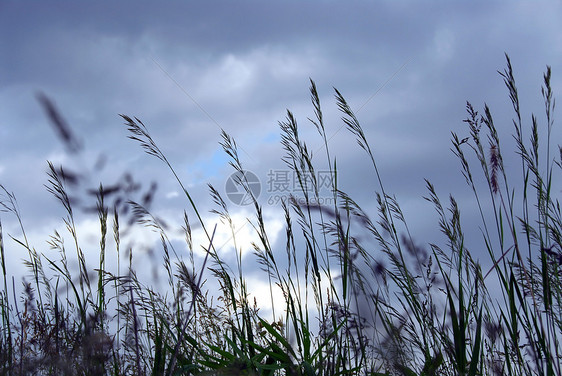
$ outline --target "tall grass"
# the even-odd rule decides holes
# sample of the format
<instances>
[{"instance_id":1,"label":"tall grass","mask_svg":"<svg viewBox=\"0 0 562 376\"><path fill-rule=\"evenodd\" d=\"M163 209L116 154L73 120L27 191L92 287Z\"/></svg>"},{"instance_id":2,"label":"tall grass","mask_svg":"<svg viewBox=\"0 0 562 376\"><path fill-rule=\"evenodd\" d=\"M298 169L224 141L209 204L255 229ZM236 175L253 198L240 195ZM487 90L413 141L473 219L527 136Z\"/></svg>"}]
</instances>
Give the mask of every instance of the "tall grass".
<instances>
[{"instance_id":1,"label":"tall grass","mask_svg":"<svg viewBox=\"0 0 562 376\"><path fill-rule=\"evenodd\" d=\"M314 81L310 87L314 118L309 120L324 144L331 185L331 205L320 205L322 183L318 179L310 150L302 138L297 120L290 111L280 124L283 161L297 179L299 191L278 204L286 222L282 241L272 245L264 217L265 209L251 190L235 140L223 131L221 144L238 176L237 184L251 199L253 214L249 219L255 234L252 252L269 284L273 320L265 317L250 296L242 254L229 204L215 187L209 186L217 220L229 225L236 264L225 263L215 242L216 224L204 220L201 209L141 120L121 114L132 140L163 163L184 193L187 205L182 218L186 250L179 250L168 234L171 229L150 211L153 187L138 199L139 187L129 175L121 183L90 190L100 227L99 260L91 266L80 244L74 203L68 191L77 184L74 173L49 163L47 188L65 209L63 232L55 231L47 242L56 253L41 253L28 241L15 195L2 186L2 211L19 222L21 237L4 236L0 221L0 244L3 287L1 293L0 374L169 375L199 374L208 375L478 375L561 375L562 289L560 271L562 263L562 219L555 177L562 167L562 147L554 153L551 139L555 102L550 84L551 70L547 66L542 91L545 109L545 126L532 114L529 128L522 114L510 59L502 75L515 115L513 121L514 151L503 151L510 140L501 140L490 110L485 104L482 115L468 102L465 134L452 133L452 150L474 198L480 219L481 238L465 241L466 233L475 233L462 225L460 207L452 194L444 203L429 180L425 199L435 208L442 239L413 239L398 201L383 183L375 154L351 106L336 89L335 100L343 121L372 165L376 184L376 212L367 212L345 192L347 182L339 180L337 157L330 151L320 99ZM133 248L124 249L122 239L134 225L158 233L168 291L144 283L133 266ZM25 262L30 274L19 299L15 292L17 283L7 270L6 255L22 247L29 253ZM77 145L58 112L44 95L40 100L67 143ZM521 175L512 172L503 163L513 152L520 160ZM482 243L490 258L480 262L467 246ZM192 226L203 229L205 244L193 244ZM195 254L201 247L205 253L204 262L197 262ZM218 292L206 287L209 279L217 283ZM277 288L282 291L283 301L273 299ZM106 261L116 259L117 269L111 270Z\"/></svg>"}]
</instances>

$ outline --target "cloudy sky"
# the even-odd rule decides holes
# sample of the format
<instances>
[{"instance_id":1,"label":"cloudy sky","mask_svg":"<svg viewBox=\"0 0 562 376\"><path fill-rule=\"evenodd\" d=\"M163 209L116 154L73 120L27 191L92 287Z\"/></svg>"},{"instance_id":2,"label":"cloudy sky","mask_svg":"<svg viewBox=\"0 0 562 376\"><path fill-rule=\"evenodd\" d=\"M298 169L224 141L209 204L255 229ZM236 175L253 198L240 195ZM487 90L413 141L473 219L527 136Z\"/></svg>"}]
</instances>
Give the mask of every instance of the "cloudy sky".
<instances>
[{"instance_id":1,"label":"cloudy sky","mask_svg":"<svg viewBox=\"0 0 562 376\"><path fill-rule=\"evenodd\" d=\"M315 116L309 98L309 78L316 82L323 107L331 155L337 157L341 187L375 217L376 174L352 135L343 126L334 97L333 86L343 94L357 114L373 150L387 191L396 195L420 244L437 241L436 218L432 206L421 198L426 194L424 177L432 181L445 201L450 192L458 198L468 227L478 228L473 200L450 149L451 131L467 137L465 104L468 100L480 111L485 101L491 108L498 127L510 134L512 111L504 84L496 71L505 69L505 52L512 60L527 124L532 112L544 119L540 88L546 65L552 66L554 93L561 87L562 11L561 2L415 2L319 1L266 3L257 1L175 2L160 3L131 1L78 4L73 2L25 3L0 0L0 184L17 197L24 225L36 250L50 252L46 241L56 228L63 232L63 208L47 191L47 160L80 173L84 187L95 188L101 181L108 185L121 181L126 172L144 186L141 194L156 185L151 210L179 229L184 208L193 217L189 203L168 169L160 161L144 153L139 144L129 140L120 113L141 119L196 201L210 228L218 219L208 212L214 208L206 185L211 182L226 199L225 186L232 169L220 145L222 128L236 140L243 166L254 173L261 183L260 198L273 241L282 229L279 205L269 205L276 192L268 192L268 173L285 171L278 121L284 121L287 108L293 112L318 166L325 167L323 144L307 118ZM82 148L73 154L57 135L38 100L38 92L49 98L69 125ZM11 269L17 276L26 253L5 235ZM97 217L80 214L78 228L95 238ZM21 235L11 214L0 211L4 234ZM232 214L243 221L253 211L228 201ZM253 239L250 225L240 231L242 239ZM553 142L557 145L561 131L554 129ZM241 242L246 253L250 244Z\"/></svg>"}]
</instances>

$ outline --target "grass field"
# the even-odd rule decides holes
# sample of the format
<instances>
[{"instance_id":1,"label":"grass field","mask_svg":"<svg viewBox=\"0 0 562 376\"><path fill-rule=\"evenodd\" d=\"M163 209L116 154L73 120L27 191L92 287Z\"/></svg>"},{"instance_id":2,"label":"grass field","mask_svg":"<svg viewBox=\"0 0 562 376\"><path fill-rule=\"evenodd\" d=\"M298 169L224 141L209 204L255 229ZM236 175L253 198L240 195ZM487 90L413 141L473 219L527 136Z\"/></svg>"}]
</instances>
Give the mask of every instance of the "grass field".
<instances>
[{"instance_id":1,"label":"grass field","mask_svg":"<svg viewBox=\"0 0 562 376\"><path fill-rule=\"evenodd\" d=\"M261 207L243 173L237 183L252 199L253 250L271 290L280 289L284 300L271 301L276 319L265 318L249 295L234 227L231 240L238 252L236 265L227 264L219 255L214 239L216 228L204 222L201 213L212 209L219 219L232 226L231 207L216 188L209 186L214 208L200 208L141 120L121 114L130 138L159 161L177 181L186 199L183 230L187 252L178 252L168 237L168 228L150 212L149 200L117 200L127 189L100 185L95 197L94 214L99 222L99 263L88 263L77 235L74 204L67 191L73 180L65 170L50 163L47 188L66 210L62 223L64 234L56 232L48 241L58 258L38 253L27 239L14 194L2 185L2 215L19 220L23 237L11 238L0 231L3 284L1 293L0 373L4 375L44 374L55 375L348 375L562 375L562 290L562 219L559 201L560 188L553 185L562 167L562 149L551 144L555 102L550 84L550 67L543 76L544 124L523 117L509 57L502 75L514 113L512 129L516 150L505 149L511 140L500 140L490 109L486 105L480 112L467 102L466 129L460 134L452 133L452 149L468 187L474 191L475 209L480 217L481 242L493 267L484 269L466 246L459 206L454 197L440 198L431 182L427 181L427 191L419 194L434 206L443 239L413 239L396 197L385 189L374 154L356 116L341 93L335 90L335 101L344 122L371 163L379 185L365 188L376 192L377 212L366 212L339 187L337 156L330 153L320 100L314 82L309 86L315 117L307 126L314 126L325 147L325 160L331 173L333 205L319 205L319 184L310 152L300 137L297 121L290 111L280 124L284 161L301 184L302 195L277 203L284 214L283 249L272 248ZM160 235L161 269L169 285L165 292L145 284L130 265L133 250L123 249L122 235L133 225ZM21 296L17 296L5 259L14 248L23 248L30 254L25 263L30 277ZM223 132L221 144L235 171L244 171L235 141ZM504 158L520 159L520 175L506 172ZM204 231L204 244L193 244L192 225ZM205 262L196 265L192 252L204 246ZM221 290L210 292L204 280L212 280ZM108 258L117 259L117 272L107 267Z\"/></svg>"}]
</instances>

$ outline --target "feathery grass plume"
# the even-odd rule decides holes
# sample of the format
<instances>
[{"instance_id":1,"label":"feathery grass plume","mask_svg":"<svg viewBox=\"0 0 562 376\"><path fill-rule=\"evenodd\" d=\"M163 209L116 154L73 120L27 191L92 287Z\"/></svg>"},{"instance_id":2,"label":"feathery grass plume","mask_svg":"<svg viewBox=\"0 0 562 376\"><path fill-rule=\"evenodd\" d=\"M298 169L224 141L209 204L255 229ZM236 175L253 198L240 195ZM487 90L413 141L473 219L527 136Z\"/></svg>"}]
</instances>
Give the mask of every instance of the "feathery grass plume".
<instances>
[{"instance_id":1,"label":"feathery grass plume","mask_svg":"<svg viewBox=\"0 0 562 376\"><path fill-rule=\"evenodd\" d=\"M100 220L100 255L98 273L98 279L97 298L98 304L96 314L100 319L101 331L104 331L104 321L103 317L106 311L106 300L104 288L105 283L104 281L105 277L106 265L105 259L106 255L106 245L107 225L108 209L105 205L104 200L104 194L103 185L100 184L97 203L99 222Z\"/></svg>"},{"instance_id":2,"label":"feathery grass plume","mask_svg":"<svg viewBox=\"0 0 562 376\"><path fill-rule=\"evenodd\" d=\"M172 353L171 358L169 362L169 374L173 374L176 364L178 354L179 350L183 343L183 338L191 318L191 313L194 311L197 298L199 294L199 289L202 284L202 280L203 272L205 269L209 254L212 247L214 237L216 230L216 224L213 231L211 236L210 243L206 250L207 250L205 258L202 265L200 274L196 284L193 288L194 290L194 296L192 297L192 301L180 327L178 338Z\"/></svg>"},{"instance_id":3,"label":"feathery grass plume","mask_svg":"<svg viewBox=\"0 0 562 376\"><path fill-rule=\"evenodd\" d=\"M388 204L388 199L380 173L372 151L362 128L355 114L343 96L338 90L334 88L336 95L336 99L338 107L343 114L342 120L347 126L351 133L355 135L358 145L368 154L374 169L377 179L378 185L381 191L382 200L379 202L384 203L384 207L380 208L382 214L386 216ZM389 225L389 233L398 246L399 246L398 234L391 216L384 219Z\"/></svg>"},{"instance_id":4,"label":"feathery grass plume","mask_svg":"<svg viewBox=\"0 0 562 376\"><path fill-rule=\"evenodd\" d=\"M113 237L115 244L117 267L116 274L117 278L113 278L116 304L118 308L115 314L117 319L116 340L116 347L115 352L119 354L120 347L121 319L120 310L119 312L120 303L119 284L118 280L121 275L121 261L120 252L121 236L120 229L119 214L117 209L117 205L114 205L113 210Z\"/></svg>"},{"instance_id":5,"label":"feathery grass plume","mask_svg":"<svg viewBox=\"0 0 562 376\"><path fill-rule=\"evenodd\" d=\"M2 332L0 338L0 363L4 365L0 369L3 374L7 374L9 370L11 370L13 366L13 343L11 317L11 305L9 299L8 285L7 280L6 265L2 223L0 218L0 252L2 271L4 286L2 293L0 295L1 319L1 324Z\"/></svg>"},{"instance_id":6,"label":"feathery grass plume","mask_svg":"<svg viewBox=\"0 0 562 376\"><path fill-rule=\"evenodd\" d=\"M119 115L125 120L127 128L131 135L127 137L133 140L139 142L146 153L155 157L162 161L168 168L181 188L189 202L205 234L206 238L210 241L211 237L195 203L192 198L191 194L188 192L183 183L172 166L152 138L149 133L146 126L137 118L134 120L128 116L124 115ZM211 253L216 254L213 242L211 242Z\"/></svg>"},{"instance_id":7,"label":"feathery grass plume","mask_svg":"<svg viewBox=\"0 0 562 376\"><path fill-rule=\"evenodd\" d=\"M285 150L285 155L282 159L295 176L298 189L303 195L303 201L290 195L290 203L294 212L299 218L298 222L306 242L305 257L304 284L308 286L309 271L312 271L312 284L313 294L320 316L320 322L325 320L323 307L324 305L322 289L322 274L326 271L325 267L321 269L320 260L325 266L329 265L327 249L328 241L324 240L324 251L322 253L312 212L314 206L313 199L319 197L319 189L314 167L312 161L312 155L305 142L301 141L297 121L292 112L288 110L286 120L279 123L281 130L281 143ZM314 93L316 86L312 85L312 100L318 104L314 107L320 108L319 101ZM308 289L306 289L304 299L304 310L308 312ZM309 326L309 317L305 315L305 323ZM312 270L308 269L312 261ZM315 196L310 196L311 191ZM316 115L321 117L320 113Z\"/></svg>"},{"instance_id":8,"label":"feathery grass plume","mask_svg":"<svg viewBox=\"0 0 562 376\"><path fill-rule=\"evenodd\" d=\"M160 150L148 132L147 128L139 119L135 117L134 120L127 115L119 114L126 121L127 129L131 134L127 137L133 140L139 142L146 153L155 157L166 163L168 162L164 155Z\"/></svg>"},{"instance_id":9,"label":"feathery grass plume","mask_svg":"<svg viewBox=\"0 0 562 376\"><path fill-rule=\"evenodd\" d=\"M32 272L36 288L38 292L39 300L39 309L42 310L43 304L43 299L41 286L46 287L46 293L50 295L50 284L42 266L41 255L37 252L35 248L30 245L22 220L17 201L14 192L10 193L4 186L0 185L0 190L2 190L5 198L0 199L0 211L11 213L16 217L22 236L20 241L9 234L10 238L20 245L28 252L29 260L25 260L24 263Z\"/></svg>"},{"instance_id":10,"label":"feathery grass plume","mask_svg":"<svg viewBox=\"0 0 562 376\"><path fill-rule=\"evenodd\" d=\"M66 191L63 168L56 169L50 161L48 163L49 168L48 175L49 178L47 188L48 192L54 195L57 200L62 204L66 212L66 216L63 220L67 230L70 234L73 240L79 267L79 278L80 296L76 295L77 301L80 307L82 318L82 323L87 326L86 313L86 303L88 298L91 294L90 287L89 271L87 267L85 256L78 242L78 238L74 219L74 215L70 198ZM51 261L52 266L60 272L59 267ZM68 282L73 286L72 281ZM75 294L79 293L75 289Z\"/></svg>"},{"instance_id":11,"label":"feathery grass plume","mask_svg":"<svg viewBox=\"0 0 562 376\"><path fill-rule=\"evenodd\" d=\"M334 200L334 209L337 209L337 173L335 160L332 162L328 145L328 140L324 126L323 117L320 100L315 82L310 79L311 86L310 87L311 99L314 109L316 120L308 118L309 121L314 124L323 141L329 169L329 177L331 185L331 188ZM323 212L322 214L323 208L320 204L318 207L320 212L320 219L321 223L324 223ZM325 247L327 248L327 238L324 236ZM328 271L329 269L329 257L325 257L328 264ZM318 195L317 188L315 185L317 195Z\"/></svg>"},{"instance_id":12,"label":"feathery grass plume","mask_svg":"<svg viewBox=\"0 0 562 376\"><path fill-rule=\"evenodd\" d=\"M494 194L497 194L499 190L498 183L498 178L497 176L499 163L498 160L498 155L497 146L492 144L491 146L490 144L490 168L491 172L490 179L490 183L492 190Z\"/></svg>"},{"instance_id":13,"label":"feathery grass plume","mask_svg":"<svg viewBox=\"0 0 562 376\"><path fill-rule=\"evenodd\" d=\"M70 152L75 153L79 152L82 148L82 144L73 133L71 128L56 107L52 100L40 91L36 96L46 114L58 135Z\"/></svg>"}]
</instances>

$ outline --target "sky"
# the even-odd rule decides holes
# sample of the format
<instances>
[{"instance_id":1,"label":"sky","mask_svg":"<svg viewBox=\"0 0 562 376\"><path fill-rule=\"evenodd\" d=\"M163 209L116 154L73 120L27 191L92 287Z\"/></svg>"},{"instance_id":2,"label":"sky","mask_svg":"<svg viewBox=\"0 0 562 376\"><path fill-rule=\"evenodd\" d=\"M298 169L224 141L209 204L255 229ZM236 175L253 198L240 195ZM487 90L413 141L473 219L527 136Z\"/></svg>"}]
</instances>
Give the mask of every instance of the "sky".
<instances>
[{"instance_id":1,"label":"sky","mask_svg":"<svg viewBox=\"0 0 562 376\"><path fill-rule=\"evenodd\" d=\"M64 209L47 190L47 160L80 174L82 189L122 182L126 173L142 186L136 197L152 191L151 210L176 230L181 226L184 209L193 220L195 216L174 177L161 161L144 153L139 144L131 140L120 114L140 118L189 191L211 229L217 221L207 184L212 184L228 201L230 212L239 224L239 244L246 257L251 257L251 241L257 237L245 218L253 215L251 208L231 201L226 193L229 176L234 172L220 144L222 129L236 141L244 168L255 175L271 240L276 247L284 229L278 200L292 191L276 192L270 184L286 175L279 126L291 109L320 169L327 167L322 141L308 119L314 116L309 90L310 78L316 83L323 108L331 155L337 158L340 188L350 194L376 220L376 176L366 155L343 124L334 96L334 87L342 93L356 113L372 149L387 192L395 195L406 215L410 229L420 245L438 241L439 233L434 208L422 198L427 195L424 178L431 181L445 202L449 193L457 197L468 232L477 238L479 233L475 203L450 148L451 131L468 137L466 106L468 100L479 111L487 102L500 130L509 137L513 112L499 71L506 67L505 52L511 59L520 95L524 119L528 125L532 112L545 119L540 87L547 64L553 68L552 85L556 93L561 86L562 28L562 2L553 2L422 2L314 1L260 2L256 1L164 2L131 1L83 3L57 1L30 3L1 0L0 13L0 184L15 195L29 240L38 251L53 255L46 242L56 229L64 233ZM21 264L26 252L6 235L22 237L14 216L0 211L10 271L16 276L27 273ZM78 140L78 152L70 150L52 125L39 98L49 98ZM77 226L84 239L92 243L93 261L99 226L96 215L77 211ZM132 236L138 243L151 244L155 238L140 232ZM225 245L221 251L226 260L235 261L232 246ZM248 273L257 291L263 288L259 274ZM228 244L230 236L219 226L218 241ZM81 206L96 204L82 191ZM561 132L555 127L552 138L556 145ZM485 259L474 237L475 253ZM171 234L181 240L181 232L174 230Z\"/></svg>"}]
</instances>

